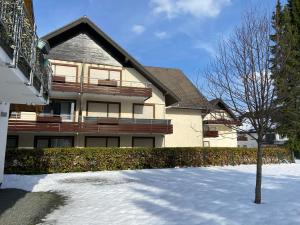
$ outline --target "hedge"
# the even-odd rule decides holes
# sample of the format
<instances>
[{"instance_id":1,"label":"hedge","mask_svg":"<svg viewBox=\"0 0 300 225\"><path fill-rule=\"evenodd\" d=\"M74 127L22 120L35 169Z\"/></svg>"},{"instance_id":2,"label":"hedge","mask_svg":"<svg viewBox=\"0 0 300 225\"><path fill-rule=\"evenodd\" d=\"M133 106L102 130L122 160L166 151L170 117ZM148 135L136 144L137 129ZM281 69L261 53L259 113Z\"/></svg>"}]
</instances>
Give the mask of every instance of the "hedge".
<instances>
[{"instance_id":1,"label":"hedge","mask_svg":"<svg viewBox=\"0 0 300 225\"><path fill-rule=\"evenodd\" d=\"M66 172L76 172L93 171L112 170L143 169L160 168L189 167L196 167L217 165L221 166L226 165L253 164L256 162L256 150L243 148L202 148L197 147L193 148L103 148L58 148L23 150L8 150L6 154L5 173L30 174L36 174ZM270 163L293 162L293 157L289 150L282 148L269 148L264 150L264 163Z\"/></svg>"}]
</instances>

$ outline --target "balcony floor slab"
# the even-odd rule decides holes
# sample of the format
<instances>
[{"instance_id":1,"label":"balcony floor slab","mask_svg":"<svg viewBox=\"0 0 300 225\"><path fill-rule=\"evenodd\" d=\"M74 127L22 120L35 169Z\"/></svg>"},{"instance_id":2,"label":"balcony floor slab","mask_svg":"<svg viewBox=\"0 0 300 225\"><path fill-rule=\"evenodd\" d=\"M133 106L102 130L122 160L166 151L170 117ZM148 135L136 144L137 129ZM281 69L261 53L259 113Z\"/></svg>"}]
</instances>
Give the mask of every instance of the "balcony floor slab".
<instances>
[{"instance_id":1,"label":"balcony floor slab","mask_svg":"<svg viewBox=\"0 0 300 225\"><path fill-rule=\"evenodd\" d=\"M42 97L37 96L39 95L36 89L32 86L25 85L28 81L26 77L19 68L9 68L7 64L12 61L0 46L0 102L7 102L15 104L43 105L46 104L46 100Z\"/></svg>"}]
</instances>

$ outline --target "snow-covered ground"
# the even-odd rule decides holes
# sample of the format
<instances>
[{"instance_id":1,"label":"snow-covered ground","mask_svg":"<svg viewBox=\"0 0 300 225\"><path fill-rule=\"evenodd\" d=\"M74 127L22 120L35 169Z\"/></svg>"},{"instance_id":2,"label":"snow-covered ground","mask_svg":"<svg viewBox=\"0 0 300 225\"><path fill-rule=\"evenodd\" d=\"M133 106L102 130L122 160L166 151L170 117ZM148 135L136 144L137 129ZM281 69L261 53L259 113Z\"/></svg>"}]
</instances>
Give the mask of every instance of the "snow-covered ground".
<instances>
[{"instance_id":1,"label":"snow-covered ground","mask_svg":"<svg viewBox=\"0 0 300 225\"><path fill-rule=\"evenodd\" d=\"M267 165L263 167L263 204L257 205L253 204L255 176L255 165L220 167L175 169L145 170L106 172L97 172L57 174L34 176L5 175L4 188L19 188L34 191L56 191L70 197L66 205L56 210L46 217L45 224L74 225L192 225L200 224L211 225L217 224L224 225L249 225L253 224L272 225L286 225L300 224L300 164L283 164L279 165Z\"/></svg>"}]
</instances>

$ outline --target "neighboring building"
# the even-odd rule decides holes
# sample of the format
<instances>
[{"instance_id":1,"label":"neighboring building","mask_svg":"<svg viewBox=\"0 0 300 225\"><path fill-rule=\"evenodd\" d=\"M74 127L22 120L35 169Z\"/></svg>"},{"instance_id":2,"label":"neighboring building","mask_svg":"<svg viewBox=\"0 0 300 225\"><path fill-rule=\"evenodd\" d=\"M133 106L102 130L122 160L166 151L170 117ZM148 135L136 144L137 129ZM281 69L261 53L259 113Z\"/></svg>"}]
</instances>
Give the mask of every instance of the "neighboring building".
<instances>
[{"instance_id":1,"label":"neighboring building","mask_svg":"<svg viewBox=\"0 0 300 225\"><path fill-rule=\"evenodd\" d=\"M148 147L193 146L203 146L203 118L207 111L208 102L205 98L180 70L154 67L145 67L140 64L87 18L83 17L47 35L43 39L49 43L50 49L48 56L52 64L53 73L52 82L52 88L50 104L42 109L35 112L29 112L21 109L16 105L12 111L9 125L8 148L58 147L111 146L130 147L143 146Z\"/></svg>"},{"instance_id":2,"label":"neighboring building","mask_svg":"<svg viewBox=\"0 0 300 225\"><path fill-rule=\"evenodd\" d=\"M250 130L247 132L239 132L238 135L237 139L238 141L238 147L253 148L257 148L257 143L255 139L256 137L257 139L257 134L255 130ZM266 134L263 141L263 145L266 146L280 146L285 144L288 140L287 136L281 135L273 132L269 132L271 133Z\"/></svg>"},{"instance_id":3,"label":"neighboring building","mask_svg":"<svg viewBox=\"0 0 300 225\"><path fill-rule=\"evenodd\" d=\"M257 138L257 134L256 131L251 130L247 132L238 132L237 140L238 144L238 147L249 148L257 148L257 142L255 138Z\"/></svg>"},{"instance_id":4,"label":"neighboring building","mask_svg":"<svg viewBox=\"0 0 300 225\"><path fill-rule=\"evenodd\" d=\"M240 124L239 123L233 112L230 109L221 99L215 99L210 101L211 107L210 113L204 117L204 147L237 147L237 131L236 127Z\"/></svg>"},{"instance_id":5,"label":"neighboring building","mask_svg":"<svg viewBox=\"0 0 300 225\"><path fill-rule=\"evenodd\" d=\"M4 0L0 0L0 186L3 179L3 171L7 137L8 121L9 113L11 104L28 104L27 109L31 110L35 110L34 105L43 105L48 103L49 87L49 79L51 75L51 69L44 57L43 53L46 53L46 49L36 35L35 30L36 30L31 0L18 1ZM10 138L7 143L10 144Z\"/></svg>"},{"instance_id":6,"label":"neighboring building","mask_svg":"<svg viewBox=\"0 0 300 225\"><path fill-rule=\"evenodd\" d=\"M273 146L271 145L276 146L280 146L285 144L288 140L287 136L272 132L267 134L266 134L264 138L264 145Z\"/></svg>"}]
</instances>

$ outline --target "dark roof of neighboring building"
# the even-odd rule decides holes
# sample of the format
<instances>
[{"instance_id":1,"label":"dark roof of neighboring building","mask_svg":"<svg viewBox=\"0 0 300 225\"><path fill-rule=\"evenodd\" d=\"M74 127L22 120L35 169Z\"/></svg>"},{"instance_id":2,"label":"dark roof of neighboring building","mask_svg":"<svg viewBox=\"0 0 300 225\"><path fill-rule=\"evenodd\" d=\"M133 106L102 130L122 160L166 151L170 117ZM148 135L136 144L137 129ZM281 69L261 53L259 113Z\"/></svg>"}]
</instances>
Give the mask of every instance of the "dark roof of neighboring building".
<instances>
[{"instance_id":1,"label":"dark roof of neighboring building","mask_svg":"<svg viewBox=\"0 0 300 225\"><path fill-rule=\"evenodd\" d=\"M203 95L195 86L185 75L181 70L172 68L150 67L146 66L145 68L157 78L161 82L166 86L170 88L173 93L175 93L180 100L179 102L172 105L172 107L178 108L199 109L208 109L209 103Z\"/></svg>"},{"instance_id":2,"label":"dark roof of neighboring building","mask_svg":"<svg viewBox=\"0 0 300 225\"><path fill-rule=\"evenodd\" d=\"M233 119L237 119L235 115L230 108L222 99L218 98L214 99L209 101L212 106L214 109L218 109L225 110Z\"/></svg>"},{"instance_id":3,"label":"dark roof of neighboring building","mask_svg":"<svg viewBox=\"0 0 300 225\"><path fill-rule=\"evenodd\" d=\"M42 39L47 41L52 48L81 33L84 33L88 35L98 44L124 66L131 67L135 69L151 82L161 91L165 94L166 100L166 105L171 105L181 100L173 92L173 87L171 90L171 87L166 85L162 82L157 77L153 75L147 70L136 60L114 41L98 27L90 20L86 17L82 17L44 36Z\"/></svg>"}]
</instances>

